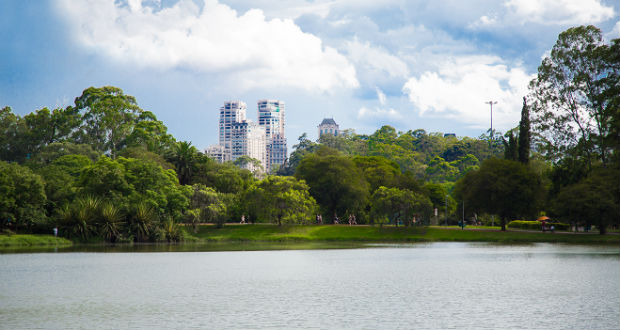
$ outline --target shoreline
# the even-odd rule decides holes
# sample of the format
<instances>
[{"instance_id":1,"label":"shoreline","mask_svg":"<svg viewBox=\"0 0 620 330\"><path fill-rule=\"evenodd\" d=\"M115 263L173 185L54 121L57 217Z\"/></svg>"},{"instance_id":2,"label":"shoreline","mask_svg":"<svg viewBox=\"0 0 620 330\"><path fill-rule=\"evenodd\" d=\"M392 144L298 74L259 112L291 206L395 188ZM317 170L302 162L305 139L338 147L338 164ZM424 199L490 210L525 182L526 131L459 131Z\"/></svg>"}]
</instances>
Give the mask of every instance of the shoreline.
<instances>
[{"instance_id":1,"label":"shoreline","mask_svg":"<svg viewBox=\"0 0 620 330\"><path fill-rule=\"evenodd\" d=\"M541 232L522 230L508 230L504 232L491 228L479 228L473 227L462 230L458 228L433 226L429 227L417 227L325 225L306 225L280 226L269 224L225 225L221 229L209 224L199 226L196 234L191 227L184 227L185 241L174 243L161 242L145 243L132 243L80 242L50 235L0 235L0 253L40 252L53 251L59 252L86 251L119 251L124 252L171 251L199 251L207 247L212 248L216 251L233 250L340 248L348 248L363 247L369 244L384 243L480 242L507 244L552 243L584 245L620 245L620 236L617 232L601 235L597 233L551 232Z\"/></svg>"}]
</instances>

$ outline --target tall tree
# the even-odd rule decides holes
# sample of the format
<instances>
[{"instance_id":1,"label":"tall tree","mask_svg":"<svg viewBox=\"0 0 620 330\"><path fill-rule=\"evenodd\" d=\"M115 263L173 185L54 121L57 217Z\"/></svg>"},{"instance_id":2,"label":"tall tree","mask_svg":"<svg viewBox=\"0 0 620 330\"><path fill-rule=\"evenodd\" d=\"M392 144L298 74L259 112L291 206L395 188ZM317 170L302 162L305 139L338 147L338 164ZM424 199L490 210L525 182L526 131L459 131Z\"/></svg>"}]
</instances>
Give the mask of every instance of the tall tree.
<instances>
[{"instance_id":1,"label":"tall tree","mask_svg":"<svg viewBox=\"0 0 620 330\"><path fill-rule=\"evenodd\" d=\"M523 97L523 104L521 112L521 119L519 124L518 147L518 160L522 163L526 165L529 161L531 142L530 123L529 114L529 108L527 104L526 97Z\"/></svg>"},{"instance_id":2,"label":"tall tree","mask_svg":"<svg viewBox=\"0 0 620 330\"><path fill-rule=\"evenodd\" d=\"M610 56L612 48L604 43L602 32L595 26L581 26L571 28L561 33L549 56L544 59L538 70L538 75L530 84L533 116L533 124L541 137L539 142L543 143L543 150L550 159L557 160L569 149L578 148L585 159L589 169L595 161L600 160L604 165L608 161L610 150L607 138L612 127L611 122L613 106L611 98L605 97L610 87L617 85L608 77L617 77L620 69L616 61L617 57Z\"/></svg>"},{"instance_id":3,"label":"tall tree","mask_svg":"<svg viewBox=\"0 0 620 330\"><path fill-rule=\"evenodd\" d=\"M77 111L82 114L82 124L77 134L79 140L83 143L91 144L95 149L108 154L114 159L117 153L124 145L126 139L132 132L136 124L140 119L140 115L143 111L138 106L135 98L129 95L125 95L120 88L109 86L105 86L100 88L91 87L83 91L82 95L75 99L75 106L69 108L69 111Z\"/></svg>"},{"instance_id":4,"label":"tall tree","mask_svg":"<svg viewBox=\"0 0 620 330\"><path fill-rule=\"evenodd\" d=\"M347 211L359 211L365 204L369 194L368 184L360 170L351 159L338 153L336 150L326 147L321 147L316 153L306 156L298 166L295 176L306 181L310 187L310 193L324 209L322 210L330 216L334 214L343 214Z\"/></svg>"},{"instance_id":5,"label":"tall tree","mask_svg":"<svg viewBox=\"0 0 620 330\"><path fill-rule=\"evenodd\" d=\"M176 167L176 170L180 184L184 185L189 184L191 179L196 160L198 156L198 150L187 141L182 141L177 143L173 151L172 155L171 160Z\"/></svg>"}]
</instances>

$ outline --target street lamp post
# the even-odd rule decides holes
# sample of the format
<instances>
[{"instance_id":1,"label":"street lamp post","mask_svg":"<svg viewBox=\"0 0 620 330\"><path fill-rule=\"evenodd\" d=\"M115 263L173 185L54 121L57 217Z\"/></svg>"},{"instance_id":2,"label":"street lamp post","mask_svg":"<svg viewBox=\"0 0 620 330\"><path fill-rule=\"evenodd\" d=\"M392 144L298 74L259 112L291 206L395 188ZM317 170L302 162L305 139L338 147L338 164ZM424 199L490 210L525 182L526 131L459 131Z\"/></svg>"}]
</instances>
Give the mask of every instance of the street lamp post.
<instances>
[{"instance_id":1,"label":"street lamp post","mask_svg":"<svg viewBox=\"0 0 620 330\"><path fill-rule=\"evenodd\" d=\"M445 196L445 226L447 226L448 213L447 202L447 193Z\"/></svg>"},{"instance_id":2,"label":"street lamp post","mask_svg":"<svg viewBox=\"0 0 620 330\"><path fill-rule=\"evenodd\" d=\"M492 120L492 111L493 105L499 103L496 101L491 101L493 100L486 102L485 103L490 105L491 123L490 130L490 134L491 150L492 152L493 144L493 137Z\"/></svg>"}]
</instances>

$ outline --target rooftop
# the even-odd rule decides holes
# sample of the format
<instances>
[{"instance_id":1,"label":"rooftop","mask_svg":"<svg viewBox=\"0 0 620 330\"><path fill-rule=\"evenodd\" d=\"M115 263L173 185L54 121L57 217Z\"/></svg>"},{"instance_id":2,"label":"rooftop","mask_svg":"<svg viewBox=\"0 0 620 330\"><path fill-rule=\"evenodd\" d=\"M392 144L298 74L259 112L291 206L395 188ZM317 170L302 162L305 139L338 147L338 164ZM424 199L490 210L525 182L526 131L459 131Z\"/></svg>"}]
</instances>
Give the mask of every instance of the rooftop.
<instances>
[{"instance_id":1,"label":"rooftop","mask_svg":"<svg viewBox=\"0 0 620 330\"><path fill-rule=\"evenodd\" d=\"M323 120L319 126L324 125L337 125L337 124L334 120L333 118L327 118L323 119Z\"/></svg>"}]
</instances>

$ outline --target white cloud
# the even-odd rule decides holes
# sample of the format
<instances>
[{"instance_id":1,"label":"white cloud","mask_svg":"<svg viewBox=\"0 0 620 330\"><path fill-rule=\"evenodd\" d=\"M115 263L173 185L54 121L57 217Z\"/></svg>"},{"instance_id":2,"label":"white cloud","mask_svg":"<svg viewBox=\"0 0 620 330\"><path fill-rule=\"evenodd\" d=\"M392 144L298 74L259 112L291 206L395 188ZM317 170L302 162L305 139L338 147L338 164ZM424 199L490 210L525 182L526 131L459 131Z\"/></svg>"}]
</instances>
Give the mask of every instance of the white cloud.
<instances>
[{"instance_id":1,"label":"white cloud","mask_svg":"<svg viewBox=\"0 0 620 330\"><path fill-rule=\"evenodd\" d=\"M359 109L358 114L358 119L378 119L397 120L402 118L402 116L399 112L392 108L382 108L376 107L371 109L363 106Z\"/></svg>"},{"instance_id":2,"label":"white cloud","mask_svg":"<svg viewBox=\"0 0 620 330\"><path fill-rule=\"evenodd\" d=\"M386 104L386 99L387 99L385 94L380 88L376 87L376 89L377 97L379 101L382 106Z\"/></svg>"},{"instance_id":3,"label":"white cloud","mask_svg":"<svg viewBox=\"0 0 620 330\"><path fill-rule=\"evenodd\" d=\"M618 21L613 28L606 36L610 39L620 38L620 21Z\"/></svg>"},{"instance_id":4,"label":"white cloud","mask_svg":"<svg viewBox=\"0 0 620 330\"><path fill-rule=\"evenodd\" d=\"M505 6L520 18L522 23L527 22L533 22L548 25L594 24L613 18L615 14L613 7L601 4L600 0L547 0L543 1L537 0L509 0L505 2Z\"/></svg>"},{"instance_id":5,"label":"white cloud","mask_svg":"<svg viewBox=\"0 0 620 330\"><path fill-rule=\"evenodd\" d=\"M476 21L468 25L468 28L474 29L488 27L488 26L492 26L497 24L497 17L495 16L490 17L485 15L483 15Z\"/></svg>"},{"instance_id":6,"label":"white cloud","mask_svg":"<svg viewBox=\"0 0 620 330\"><path fill-rule=\"evenodd\" d=\"M527 74L523 68L519 66L509 68L500 58L492 56L469 56L453 59L441 64L438 72L425 72L418 77L411 77L404 86L403 90L422 116L428 113L433 116L454 119L478 128L488 127L489 119L489 106L483 103L490 100L499 101L493 111L494 127L505 129L514 127L518 121L522 102L522 97L526 95L528 83L534 77Z\"/></svg>"},{"instance_id":7,"label":"white cloud","mask_svg":"<svg viewBox=\"0 0 620 330\"><path fill-rule=\"evenodd\" d=\"M363 106L359 109L357 115L358 119L383 120L397 120L402 119L402 115L396 110L390 107L385 107L387 103L387 99L386 95L380 88L376 87L377 100L379 101L379 107L370 108Z\"/></svg>"},{"instance_id":8,"label":"white cloud","mask_svg":"<svg viewBox=\"0 0 620 330\"><path fill-rule=\"evenodd\" d=\"M391 54L386 50L379 47L374 47L368 42L363 43L355 39L346 43L346 49L349 59L364 70L373 72L377 75L384 75L386 74L391 77L399 77L406 78L409 74L409 70L407 64L398 57Z\"/></svg>"},{"instance_id":9,"label":"white cloud","mask_svg":"<svg viewBox=\"0 0 620 330\"><path fill-rule=\"evenodd\" d=\"M257 87L289 86L311 90L327 91L339 87L351 88L359 86L354 66L342 55L333 48L324 46L318 37L302 31L292 20L286 19L267 20L261 10L250 10L241 15L226 5L221 4L216 0L205 0L202 10L191 0L181 0L172 7L155 10L148 6L143 6L141 0L132 0L127 7L111 1L80 1L58 0L60 12L73 27L77 38L81 44L118 62L154 69L184 69L195 70L200 73L214 74L242 89Z\"/></svg>"}]
</instances>

